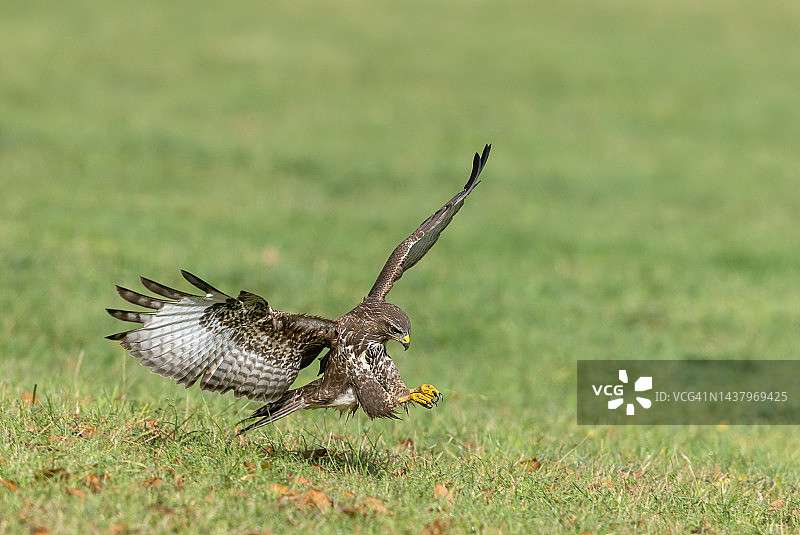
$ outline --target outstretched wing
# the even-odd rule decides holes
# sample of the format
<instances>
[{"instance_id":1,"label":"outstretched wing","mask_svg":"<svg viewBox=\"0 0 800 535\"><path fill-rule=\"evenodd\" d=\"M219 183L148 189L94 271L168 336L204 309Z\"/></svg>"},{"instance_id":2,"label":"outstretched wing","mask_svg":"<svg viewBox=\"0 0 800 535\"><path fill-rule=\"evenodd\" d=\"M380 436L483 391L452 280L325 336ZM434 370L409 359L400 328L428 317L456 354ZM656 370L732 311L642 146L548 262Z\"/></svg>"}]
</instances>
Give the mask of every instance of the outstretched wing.
<instances>
[{"instance_id":1,"label":"outstretched wing","mask_svg":"<svg viewBox=\"0 0 800 535\"><path fill-rule=\"evenodd\" d=\"M183 276L192 284L203 291L206 295L194 295L175 290L145 278L140 279L146 288L167 299L154 298L117 286L118 293L128 302L153 310L153 312L137 312L108 309L109 314L120 320L141 323L142 327L106 337L118 341L154 373L171 378L188 388L200 379L200 389L223 393L233 390L235 397L244 396L251 400L269 402L278 399L295 380L300 369L310 364L325 347L329 348L335 335L336 322L319 317L273 310L262 297L242 291L236 299L226 295L190 273L182 271Z\"/></svg>"},{"instance_id":2,"label":"outstretched wing","mask_svg":"<svg viewBox=\"0 0 800 535\"><path fill-rule=\"evenodd\" d=\"M472 171L467 183L461 191L427 219L407 238L397 246L390 256L369 293L369 296L383 300L391 289L394 282L400 278L404 272L416 264L437 241L441 233L461 207L465 199L469 194L479 183L478 178L489 156L491 145L486 145L481 156L475 153Z\"/></svg>"}]
</instances>

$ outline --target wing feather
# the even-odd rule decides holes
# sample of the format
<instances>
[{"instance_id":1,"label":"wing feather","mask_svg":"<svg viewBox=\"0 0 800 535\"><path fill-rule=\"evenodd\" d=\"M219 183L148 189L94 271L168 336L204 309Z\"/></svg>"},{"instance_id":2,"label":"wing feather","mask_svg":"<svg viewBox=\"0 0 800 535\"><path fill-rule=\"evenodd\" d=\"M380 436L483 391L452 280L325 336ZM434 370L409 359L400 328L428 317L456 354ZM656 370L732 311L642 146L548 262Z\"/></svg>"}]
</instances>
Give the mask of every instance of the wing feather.
<instances>
[{"instance_id":1,"label":"wing feather","mask_svg":"<svg viewBox=\"0 0 800 535\"><path fill-rule=\"evenodd\" d=\"M143 285L152 292L172 300L179 300L185 297L192 297L190 294L168 287L144 277L139 278Z\"/></svg>"},{"instance_id":2,"label":"wing feather","mask_svg":"<svg viewBox=\"0 0 800 535\"><path fill-rule=\"evenodd\" d=\"M391 289L394 282L400 278L404 272L414 266L434 245L443 231L463 205L464 200L479 183L478 178L488 159L491 145L486 144L481 155L474 154L472 171L468 180L463 189L423 222L412 234L397 246L390 256L369 293L369 296L383 300Z\"/></svg>"},{"instance_id":3,"label":"wing feather","mask_svg":"<svg viewBox=\"0 0 800 535\"><path fill-rule=\"evenodd\" d=\"M165 301L149 297L139 293L117 285L116 290L121 297L130 303L155 310L159 309L164 305Z\"/></svg>"},{"instance_id":4,"label":"wing feather","mask_svg":"<svg viewBox=\"0 0 800 535\"><path fill-rule=\"evenodd\" d=\"M190 283L196 287L206 292L207 296L218 296L227 298L231 298L230 297L194 275L182 269L181 272L182 276Z\"/></svg>"},{"instance_id":5,"label":"wing feather","mask_svg":"<svg viewBox=\"0 0 800 535\"><path fill-rule=\"evenodd\" d=\"M143 323L143 313L122 310L112 309L106 309L109 314L113 317L120 320L125 321L132 322L136 322Z\"/></svg>"},{"instance_id":6,"label":"wing feather","mask_svg":"<svg viewBox=\"0 0 800 535\"><path fill-rule=\"evenodd\" d=\"M255 401L270 402L281 397L294 381L300 369L310 364L325 347L330 347L336 328L335 322L325 318L273 310L263 298L243 291L236 299L231 297L190 273L181 271L185 279L206 294L195 295L170 288L146 278L140 279L146 288L165 299L154 298L117 286L118 292L126 301L150 309L142 312L108 309L109 314L118 319L142 324L136 329L111 335L109 339L116 340L153 372L173 379L187 388L200 381L200 388L223 393L233 390L235 397L244 396Z\"/></svg>"}]
</instances>

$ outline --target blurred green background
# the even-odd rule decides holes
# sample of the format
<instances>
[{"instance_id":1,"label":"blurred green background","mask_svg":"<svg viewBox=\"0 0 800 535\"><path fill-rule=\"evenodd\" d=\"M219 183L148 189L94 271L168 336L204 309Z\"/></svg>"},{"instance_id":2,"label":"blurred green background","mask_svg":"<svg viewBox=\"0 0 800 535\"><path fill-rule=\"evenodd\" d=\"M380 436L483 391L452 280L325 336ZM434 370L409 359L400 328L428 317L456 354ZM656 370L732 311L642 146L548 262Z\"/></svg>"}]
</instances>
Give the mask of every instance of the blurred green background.
<instances>
[{"instance_id":1,"label":"blurred green background","mask_svg":"<svg viewBox=\"0 0 800 535\"><path fill-rule=\"evenodd\" d=\"M800 335L798 158L800 63L800 9L796 2L474 1L378 3L346 2L79 2L4 2L0 10L0 394L7 408L33 387L50 397L125 395L154 405L176 398L226 409L234 398L183 390L143 369L105 336L122 328L102 309L122 306L112 284L137 287L139 274L187 290L177 269L185 268L230 294L245 289L264 296L274 308L336 317L363 298L392 248L463 185L474 153L490 142L494 147L480 185L430 254L395 286L388 299L404 308L414 324L412 351L391 349L408 384L433 383L448 400L431 413L418 410L402 422L370 424L399 438L422 427L431 434L492 443L499 433L510 456L528 455L534 444L577 443L587 430L575 426L575 361L579 359L795 359ZM667 441L675 447L726 450L754 461L765 472L797 466L790 428L738 428L713 439L702 430L601 430L612 449L638 455ZM278 424L284 429L331 425L337 416L306 412ZM219 413L220 426L230 427L251 408L242 401ZM369 424L363 415L343 431Z\"/></svg>"}]
</instances>

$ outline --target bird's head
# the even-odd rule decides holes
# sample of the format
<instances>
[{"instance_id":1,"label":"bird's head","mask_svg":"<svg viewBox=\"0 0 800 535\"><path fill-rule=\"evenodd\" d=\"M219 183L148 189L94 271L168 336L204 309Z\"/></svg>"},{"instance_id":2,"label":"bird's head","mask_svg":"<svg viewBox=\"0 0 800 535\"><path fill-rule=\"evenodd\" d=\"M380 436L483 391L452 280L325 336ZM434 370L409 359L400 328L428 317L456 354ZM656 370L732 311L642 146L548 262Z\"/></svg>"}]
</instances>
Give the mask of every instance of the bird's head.
<instances>
[{"instance_id":1,"label":"bird's head","mask_svg":"<svg viewBox=\"0 0 800 535\"><path fill-rule=\"evenodd\" d=\"M357 328L356 325L365 329L369 338L376 343L384 344L393 338L402 344L405 350L409 348L411 324L407 315L397 306L378 299L367 298L347 315L358 321L353 327Z\"/></svg>"},{"instance_id":2,"label":"bird's head","mask_svg":"<svg viewBox=\"0 0 800 535\"><path fill-rule=\"evenodd\" d=\"M385 341L392 339L396 340L402 344L405 350L409 349L410 341L410 336L411 324L407 315L398 307L387 303L386 312L384 317L385 323Z\"/></svg>"}]
</instances>

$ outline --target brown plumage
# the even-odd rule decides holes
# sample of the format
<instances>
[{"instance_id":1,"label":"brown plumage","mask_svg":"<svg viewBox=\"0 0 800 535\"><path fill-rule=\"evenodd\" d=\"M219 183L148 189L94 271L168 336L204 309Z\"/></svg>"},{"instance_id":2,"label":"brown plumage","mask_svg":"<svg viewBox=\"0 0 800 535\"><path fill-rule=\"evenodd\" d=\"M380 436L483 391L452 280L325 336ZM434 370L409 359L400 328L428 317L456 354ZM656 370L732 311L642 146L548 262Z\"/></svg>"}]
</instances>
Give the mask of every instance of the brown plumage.
<instances>
[{"instance_id":1,"label":"brown plumage","mask_svg":"<svg viewBox=\"0 0 800 535\"><path fill-rule=\"evenodd\" d=\"M107 338L118 341L153 372L173 379L187 388L199 381L200 388L222 393L233 391L235 396L266 403L247 419L258 419L239 433L265 425L301 409L336 408L345 413L355 412L360 405L370 417L396 418L396 408L412 401L430 409L442 396L433 386L423 385L411 390L407 388L385 347L388 340L395 339L408 349L411 325L407 316L400 308L384 301L395 282L427 253L476 185L491 149L488 144L481 155L475 154L472 171L465 187L394 249L366 298L351 311L333 320L305 314L294 314L272 309L263 298L243 291L234 299L188 272L181 271L185 279L204 293L196 295L173 289L145 278L140 279L145 288L161 297L150 297L118 286L117 291L124 300L151 310L142 312L107 309L117 319L143 324L140 328L112 335ZM321 356L320 377L297 389L289 389L300 371Z\"/></svg>"}]
</instances>

